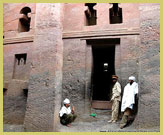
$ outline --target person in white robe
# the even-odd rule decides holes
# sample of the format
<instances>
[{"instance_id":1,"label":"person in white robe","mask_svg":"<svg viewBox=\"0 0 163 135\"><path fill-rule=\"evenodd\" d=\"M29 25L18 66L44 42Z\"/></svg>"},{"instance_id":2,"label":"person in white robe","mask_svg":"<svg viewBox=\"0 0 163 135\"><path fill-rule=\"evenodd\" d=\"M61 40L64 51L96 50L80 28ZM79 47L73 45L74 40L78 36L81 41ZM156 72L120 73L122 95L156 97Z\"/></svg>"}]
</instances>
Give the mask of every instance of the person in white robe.
<instances>
[{"instance_id":1,"label":"person in white robe","mask_svg":"<svg viewBox=\"0 0 163 135\"><path fill-rule=\"evenodd\" d=\"M70 122L71 124L76 118L77 117L74 111L74 107L71 108L70 104L70 100L66 98L63 102L63 105L59 113L60 121L60 123L69 127L71 126Z\"/></svg>"},{"instance_id":2,"label":"person in white robe","mask_svg":"<svg viewBox=\"0 0 163 135\"><path fill-rule=\"evenodd\" d=\"M124 128L127 124L128 120L128 118L131 114L133 109L133 107L135 103L135 95L138 94L138 84L134 81L136 81L136 78L134 76L130 76L129 79L129 83L125 86L122 99L121 108L121 112L123 112L123 116L120 124L120 128Z\"/></svg>"}]
</instances>

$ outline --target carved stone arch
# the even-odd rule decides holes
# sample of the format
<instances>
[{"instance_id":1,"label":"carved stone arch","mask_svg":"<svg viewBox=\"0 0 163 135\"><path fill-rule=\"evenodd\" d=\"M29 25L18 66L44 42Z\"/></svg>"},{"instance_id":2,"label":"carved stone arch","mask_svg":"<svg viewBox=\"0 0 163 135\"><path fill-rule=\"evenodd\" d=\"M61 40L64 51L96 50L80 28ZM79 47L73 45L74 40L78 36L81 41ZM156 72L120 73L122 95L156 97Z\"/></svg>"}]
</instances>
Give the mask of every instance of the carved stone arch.
<instances>
[{"instance_id":1,"label":"carved stone arch","mask_svg":"<svg viewBox=\"0 0 163 135\"><path fill-rule=\"evenodd\" d=\"M26 32L30 31L30 27L31 17L31 9L29 7L25 7L20 10L20 14L18 28L18 32Z\"/></svg>"}]
</instances>

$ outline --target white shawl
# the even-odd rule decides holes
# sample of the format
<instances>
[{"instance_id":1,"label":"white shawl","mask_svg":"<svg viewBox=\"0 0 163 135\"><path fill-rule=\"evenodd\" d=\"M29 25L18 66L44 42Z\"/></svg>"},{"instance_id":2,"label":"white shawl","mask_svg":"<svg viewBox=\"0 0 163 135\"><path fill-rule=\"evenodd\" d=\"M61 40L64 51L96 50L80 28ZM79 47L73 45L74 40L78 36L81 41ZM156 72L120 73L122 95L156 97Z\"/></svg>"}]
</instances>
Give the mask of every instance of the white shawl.
<instances>
[{"instance_id":1,"label":"white shawl","mask_svg":"<svg viewBox=\"0 0 163 135\"><path fill-rule=\"evenodd\" d=\"M133 109L133 105L135 102L135 94L139 93L138 92L138 84L135 82L134 81L132 85L130 85L130 83L127 84L124 89L122 101L121 108L121 112L124 112L126 108L130 108Z\"/></svg>"},{"instance_id":2,"label":"white shawl","mask_svg":"<svg viewBox=\"0 0 163 135\"><path fill-rule=\"evenodd\" d=\"M60 111L59 114L60 117L64 116L62 115L65 114L70 114L71 112L71 107L68 107L68 108L64 106L63 106Z\"/></svg>"}]
</instances>

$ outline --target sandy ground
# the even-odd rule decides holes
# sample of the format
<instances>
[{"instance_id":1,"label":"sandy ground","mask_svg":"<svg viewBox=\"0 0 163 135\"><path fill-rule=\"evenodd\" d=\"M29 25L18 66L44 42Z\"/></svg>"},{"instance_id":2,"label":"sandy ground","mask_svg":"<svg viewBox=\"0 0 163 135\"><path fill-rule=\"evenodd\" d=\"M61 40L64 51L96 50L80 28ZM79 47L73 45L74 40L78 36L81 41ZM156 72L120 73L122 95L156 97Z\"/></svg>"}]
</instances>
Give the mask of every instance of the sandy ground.
<instances>
[{"instance_id":1,"label":"sandy ground","mask_svg":"<svg viewBox=\"0 0 163 135\"><path fill-rule=\"evenodd\" d=\"M84 114L83 116L77 117L77 119L73 122L71 127L64 126L60 124L57 127L57 131L60 132L158 132L160 131L159 127L154 127L151 129L136 129L131 125L122 129L119 128L120 123L120 119L118 122L114 123L109 123L106 121L110 120L111 116L111 111L105 110L93 110L92 112L97 114L97 116L95 117L88 116L91 114ZM24 132L23 125L12 125L4 124L4 132Z\"/></svg>"}]
</instances>

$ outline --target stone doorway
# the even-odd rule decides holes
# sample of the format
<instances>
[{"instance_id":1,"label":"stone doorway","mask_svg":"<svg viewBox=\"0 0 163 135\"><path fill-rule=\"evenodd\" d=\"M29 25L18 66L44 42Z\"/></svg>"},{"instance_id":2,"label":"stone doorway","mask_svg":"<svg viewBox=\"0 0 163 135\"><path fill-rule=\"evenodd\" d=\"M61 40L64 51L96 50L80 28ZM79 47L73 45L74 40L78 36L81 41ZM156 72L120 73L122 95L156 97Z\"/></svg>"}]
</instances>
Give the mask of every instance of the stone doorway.
<instances>
[{"instance_id":1,"label":"stone doorway","mask_svg":"<svg viewBox=\"0 0 163 135\"><path fill-rule=\"evenodd\" d=\"M111 97L111 87L112 82L111 77L114 73L115 75L114 62L115 50L115 46L104 47L98 46L99 47L92 46L93 58L93 65L92 80L93 92L92 99L95 100L105 101L109 101Z\"/></svg>"},{"instance_id":2,"label":"stone doorway","mask_svg":"<svg viewBox=\"0 0 163 135\"><path fill-rule=\"evenodd\" d=\"M93 102L92 107L95 108L110 108L110 103L107 101L110 101L112 92L112 81L111 77L114 73L115 74L114 62L115 56L115 46L113 45L109 46L92 46L93 61L92 80L92 104Z\"/></svg>"},{"instance_id":3,"label":"stone doorway","mask_svg":"<svg viewBox=\"0 0 163 135\"><path fill-rule=\"evenodd\" d=\"M115 72L115 61L116 45L121 43L119 38L115 39L115 38L112 39L93 39L87 40L87 45L91 45L92 57L92 63L91 82L91 107L97 109L111 109L112 104L111 103L110 101L112 93L112 81L111 77L113 74L117 74Z\"/></svg>"}]
</instances>

